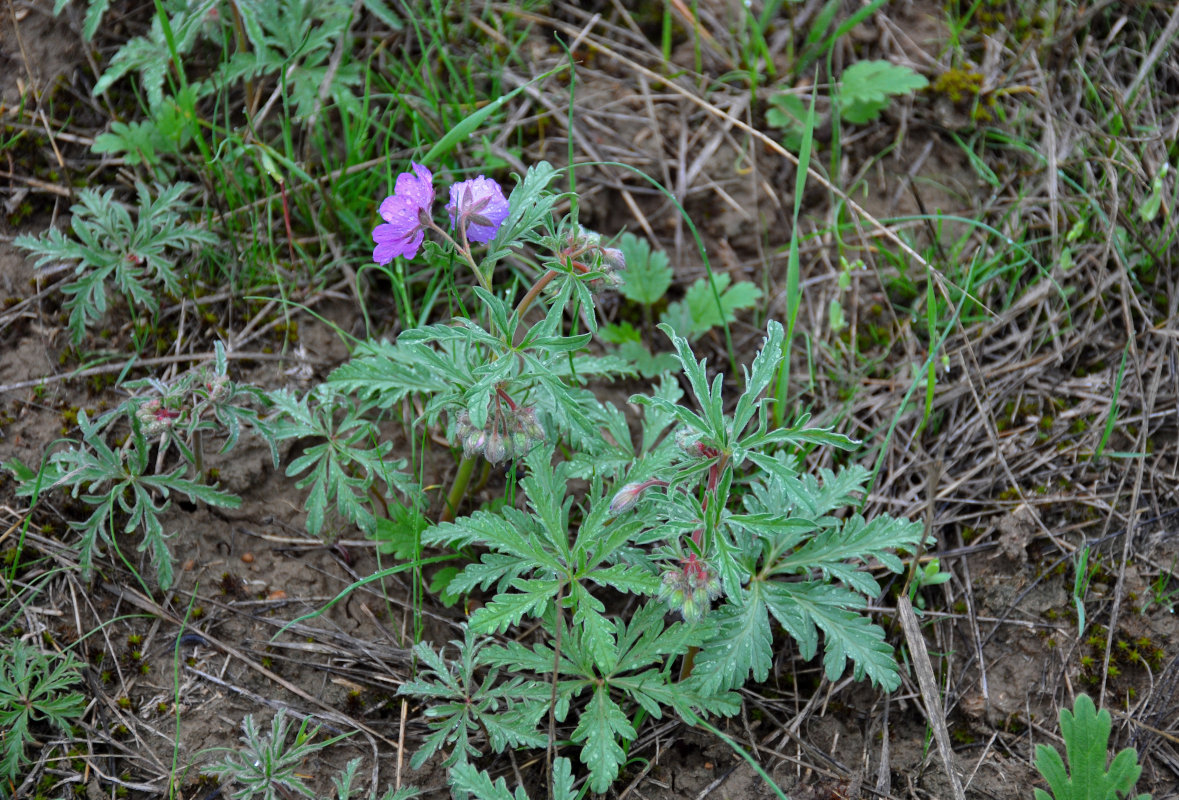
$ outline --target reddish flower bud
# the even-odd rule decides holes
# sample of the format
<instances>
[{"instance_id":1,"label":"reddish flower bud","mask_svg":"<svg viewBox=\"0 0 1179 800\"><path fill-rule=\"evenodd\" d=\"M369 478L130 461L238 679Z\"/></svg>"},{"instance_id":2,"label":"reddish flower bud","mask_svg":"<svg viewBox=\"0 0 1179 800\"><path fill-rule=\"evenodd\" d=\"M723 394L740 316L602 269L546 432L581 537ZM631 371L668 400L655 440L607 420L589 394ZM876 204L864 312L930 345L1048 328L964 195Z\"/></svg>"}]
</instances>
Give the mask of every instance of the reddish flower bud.
<instances>
[{"instance_id":1,"label":"reddish flower bud","mask_svg":"<svg viewBox=\"0 0 1179 800\"><path fill-rule=\"evenodd\" d=\"M638 503L643 492L652 486L667 486L668 482L655 478L640 482L634 482L624 485L613 497L610 507L611 514L617 516L633 509Z\"/></svg>"},{"instance_id":2,"label":"reddish flower bud","mask_svg":"<svg viewBox=\"0 0 1179 800\"><path fill-rule=\"evenodd\" d=\"M610 514L617 516L632 509L637 505L643 491L647 488L647 484L636 482L627 484L614 495L610 505Z\"/></svg>"}]
</instances>

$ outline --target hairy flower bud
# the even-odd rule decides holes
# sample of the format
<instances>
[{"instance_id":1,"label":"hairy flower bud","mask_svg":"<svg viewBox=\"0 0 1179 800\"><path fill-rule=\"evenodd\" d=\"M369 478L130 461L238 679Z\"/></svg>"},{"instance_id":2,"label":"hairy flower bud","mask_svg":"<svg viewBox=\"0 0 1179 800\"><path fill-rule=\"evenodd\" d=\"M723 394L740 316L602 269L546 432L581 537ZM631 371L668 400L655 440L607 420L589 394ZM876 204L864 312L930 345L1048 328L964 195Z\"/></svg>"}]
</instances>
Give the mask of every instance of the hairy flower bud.
<instances>
[{"instance_id":1,"label":"hairy flower bud","mask_svg":"<svg viewBox=\"0 0 1179 800\"><path fill-rule=\"evenodd\" d=\"M487 435L483 452L484 456L490 463L495 464L505 460L508 455L504 437L500 434L494 432Z\"/></svg>"},{"instance_id":2,"label":"hairy flower bud","mask_svg":"<svg viewBox=\"0 0 1179 800\"><path fill-rule=\"evenodd\" d=\"M493 399L495 406L491 409L483 428L475 428L471 421L470 414L465 410L459 411L455 418L457 439L462 445L465 457L483 456L492 463L525 457L537 444L545 440L545 430L537 418L535 408L508 408L503 402Z\"/></svg>"},{"instance_id":3,"label":"hairy flower bud","mask_svg":"<svg viewBox=\"0 0 1179 800\"><path fill-rule=\"evenodd\" d=\"M230 388L228 376L224 375L217 375L205 383L205 387L209 394L209 400L215 403L224 399L230 394Z\"/></svg>"},{"instance_id":4,"label":"hairy flower bud","mask_svg":"<svg viewBox=\"0 0 1179 800\"><path fill-rule=\"evenodd\" d=\"M601 235L582 226L578 226L577 230L569 234L566 240L566 248L563 254L569 257L574 268L583 273L595 272L599 274L588 282L589 289L594 292L621 287L624 282L620 273L626 266L624 254L620 249L602 246Z\"/></svg>"},{"instance_id":5,"label":"hairy flower bud","mask_svg":"<svg viewBox=\"0 0 1179 800\"><path fill-rule=\"evenodd\" d=\"M180 416L180 412L164 407L159 399L151 399L139 406L136 412L136 416L143 426L143 432L146 436L153 437L161 434L173 427Z\"/></svg>"},{"instance_id":6,"label":"hairy flower bud","mask_svg":"<svg viewBox=\"0 0 1179 800\"><path fill-rule=\"evenodd\" d=\"M644 483L634 482L624 485L614 496L610 505L610 513L615 516L632 510L638 503L642 493L647 487Z\"/></svg>"},{"instance_id":7,"label":"hairy flower bud","mask_svg":"<svg viewBox=\"0 0 1179 800\"><path fill-rule=\"evenodd\" d=\"M486 433L481 430L470 429L462 438L464 451L464 456L469 458L483 451L486 440Z\"/></svg>"},{"instance_id":8,"label":"hairy flower bud","mask_svg":"<svg viewBox=\"0 0 1179 800\"><path fill-rule=\"evenodd\" d=\"M652 478L642 482L634 482L624 485L613 497L610 507L610 513L616 516L631 510L637 505L644 491L653 486L668 486L667 482L657 478Z\"/></svg>"},{"instance_id":9,"label":"hairy flower bud","mask_svg":"<svg viewBox=\"0 0 1179 800\"><path fill-rule=\"evenodd\" d=\"M663 575L658 595L660 600L666 602L671 610L679 612L684 620L689 623L697 622L705 616L711 607L711 602L720 596L722 589L721 578L707 564L697 558L696 553L690 553L681 563L680 567L667 570Z\"/></svg>"},{"instance_id":10,"label":"hairy flower bud","mask_svg":"<svg viewBox=\"0 0 1179 800\"><path fill-rule=\"evenodd\" d=\"M517 420L521 430L528 438L538 442L545 440L545 431L537 419L536 412L534 408L529 407L518 410Z\"/></svg>"}]
</instances>

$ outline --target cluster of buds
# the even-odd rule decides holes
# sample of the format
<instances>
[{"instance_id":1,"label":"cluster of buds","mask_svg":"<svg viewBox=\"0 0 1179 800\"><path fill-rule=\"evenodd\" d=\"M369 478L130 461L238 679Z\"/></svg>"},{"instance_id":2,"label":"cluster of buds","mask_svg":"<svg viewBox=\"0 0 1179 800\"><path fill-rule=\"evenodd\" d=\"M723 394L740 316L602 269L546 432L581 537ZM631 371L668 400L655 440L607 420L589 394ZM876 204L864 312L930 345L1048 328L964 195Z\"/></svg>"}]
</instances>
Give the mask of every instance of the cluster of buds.
<instances>
[{"instance_id":1,"label":"cluster of buds","mask_svg":"<svg viewBox=\"0 0 1179 800\"><path fill-rule=\"evenodd\" d=\"M143 426L143 431L146 436L153 437L161 434L172 428L179 419L181 412L164 406L158 398L153 398L139 406L136 412L136 416Z\"/></svg>"},{"instance_id":2,"label":"cluster of buds","mask_svg":"<svg viewBox=\"0 0 1179 800\"><path fill-rule=\"evenodd\" d=\"M715 448L704 444L700 440L700 434L685 428L680 428L675 435L675 443L680 451L689 458L698 460L719 457L720 451Z\"/></svg>"},{"instance_id":3,"label":"cluster of buds","mask_svg":"<svg viewBox=\"0 0 1179 800\"><path fill-rule=\"evenodd\" d=\"M228 376L224 375L215 375L204 382L204 386L208 394L209 402L216 403L228 397L231 391Z\"/></svg>"},{"instance_id":4,"label":"cluster of buds","mask_svg":"<svg viewBox=\"0 0 1179 800\"><path fill-rule=\"evenodd\" d=\"M684 620L689 623L699 622L710 610L711 602L720 596L722 589L721 578L693 553L681 560L679 568L670 568L663 574L658 596L660 600L666 602L671 610L679 612Z\"/></svg>"},{"instance_id":5,"label":"cluster of buds","mask_svg":"<svg viewBox=\"0 0 1179 800\"><path fill-rule=\"evenodd\" d=\"M457 418L457 432L467 458L480 454L493 464L525 456L534 446L545 439L545 432L538 420L534 408L526 407L506 408L498 403L489 415L484 427L478 428L473 425L467 411L461 411Z\"/></svg>"},{"instance_id":6,"label":"cluster of buds","mask_svg":"<svg viewBox=\"0 0 1179 800\"><path fill-rule=\"evenodd\" d=\"M625 257L620 249L603 246L600 234L578 225L577 230L568 237L565 248L561 252L562 257L575 271L583 273L596 272L602 273L587 283L593 292L617 288L623 284L621 273L626 267Z\"/></svg>"}]
</instances>

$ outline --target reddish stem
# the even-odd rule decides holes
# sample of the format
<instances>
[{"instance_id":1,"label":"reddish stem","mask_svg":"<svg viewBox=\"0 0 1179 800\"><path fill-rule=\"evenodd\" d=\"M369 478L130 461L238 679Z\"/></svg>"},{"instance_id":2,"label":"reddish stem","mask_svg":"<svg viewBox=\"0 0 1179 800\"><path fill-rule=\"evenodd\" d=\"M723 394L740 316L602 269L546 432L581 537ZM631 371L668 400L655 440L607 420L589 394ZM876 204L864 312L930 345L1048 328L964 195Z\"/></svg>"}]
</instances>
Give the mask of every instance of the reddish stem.
<instances>
[{"instance_id":1,"label":"reddish stem","mask_svg":"<svg viewBox=\"0 0 1179 800\"><path fill-rule=\"evenodd\" d=\"M516 309L516 313L517 317L521 318L528 308L544 288L559 274L553 270L549 270L546 274L539 279L529 290L521 300Z\"/></svg>"},{"instance_id":2,"label":"reddish stem","mask_svg":"<svg viewBox=\"0 0 1179 800\"><path fill-rule=\"evenodd\" d=\"M513 412L517 411L517 405L510 397L502 387L497 386L496 389L497 395L505 401Z\"/></svg>"}]
</instances>

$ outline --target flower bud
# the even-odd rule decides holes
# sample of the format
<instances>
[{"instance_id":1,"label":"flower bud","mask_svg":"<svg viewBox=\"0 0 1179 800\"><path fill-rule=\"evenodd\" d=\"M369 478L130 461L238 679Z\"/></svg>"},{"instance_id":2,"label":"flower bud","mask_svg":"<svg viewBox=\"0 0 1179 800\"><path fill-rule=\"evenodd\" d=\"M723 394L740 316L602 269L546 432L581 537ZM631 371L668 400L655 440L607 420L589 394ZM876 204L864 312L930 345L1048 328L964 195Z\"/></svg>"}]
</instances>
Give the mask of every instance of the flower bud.
<instances>
[{"instance_id":1,"label":"flower bud","mask_svg":"<svg viewBox=\"0 0 1179 800\"><path fill-rule=\"evenodd\" d=\"M545 440L545 432L543 427L539 422L534 408L529 407L520 410L517 419L522 431L526 434L528 438L538 442Z\"/></svg>"},{"instance_id":2,"label":"flower bud","mask_svg":"<svg viewBox=\"0 0 1179 800\"><path fill-rule=\"evenodd\" d=\"M612 273L624 270L626 267L625 257L621 249L616 248L601 248L602 267L607 271Z\"/></svg>"},{"instance_id":3,"label":"flower bud","mask_svg":"<svg viewBox=\"0 0 1179 800\"><path fill-rule=\"evenodd\" d=\"M504 437L498 433L494 432L487 435L483 452L485 457L490 463L496 464L507 459L507 448Z\"/></svg>"},{"instance_id":4,"label":"flower bud","mask_svg":"<svg viewBox=\"0 0 1179 800\"><path fill-rule=\"evenodd\" d=\"M634 482L624 485L614 496L610 505L610 513L615 516L632 510L639 502L642 493L649 485L642 482Z\"/></svg>"},{"instance_id":5,"label":"flower bud","mask_svg":"<svg viewBox=\"0 0 1179 800\"><path fill-rule=\"evenodd\" d=\"M508 458L523 458L532 448L535 443L523 431L515 431L508 438L510 444Z\"/></svg>"},{"instance_id":6,"label":"flower bud","mask_svg":"<svg viewBox=\"0 0 1179 800\"><path fill-rule=\"evenodd\" d=\"M666 602L671 610L679 612L686 622L693 623L702 619L710 609L712 601L719 597L722 591L722 583L720 577L703 562L697 558L695 553L691 553L681 563L680 567L667 570L664 574L658 595L660 600Z\"/></svg>"},{"instance_id":7,"label":"flower bud","mask_svg":"<svg viewBox=\"0 0 1179 800\"><path fill-rule=\"evenodd\" d=\"M224 399L229 395L230 391L229 378L225 375L217 375L210 380L206 382L205 387L209 394L209 400L215 403Z\"/></svg>"},{"instance_id":8,"label":"flower bud","mask_svg":"<svg viewBox=\"0 0 1179 800\"><path fill-rule=\"evenodd\" d=\"M465 457L470 458L482 451L486 440L486 435L483 430L469 429L462 438Z\"/></svg>"},{"instance_id":9,"label":"flower bud","mask_svg":"<svg viewBox=\"0 0 1179 800\"><path fill-rule=\"evenodd\" d=\"M135 413L137 418L143 426L143 432L146 436L153 437L163 433L175 425L180 416L180 412L163 406L159 399L152 399L139 406Z\"/></svg>"}]
</instances>

